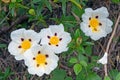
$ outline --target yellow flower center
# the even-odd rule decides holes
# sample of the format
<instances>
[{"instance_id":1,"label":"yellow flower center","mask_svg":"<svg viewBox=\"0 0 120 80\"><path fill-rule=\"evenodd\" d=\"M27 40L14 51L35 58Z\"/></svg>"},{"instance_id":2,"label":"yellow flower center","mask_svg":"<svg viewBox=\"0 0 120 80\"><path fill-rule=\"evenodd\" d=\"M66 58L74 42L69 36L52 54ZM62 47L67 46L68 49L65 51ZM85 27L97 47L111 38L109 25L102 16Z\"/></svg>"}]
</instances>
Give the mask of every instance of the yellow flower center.
<instances>
[{"instance_id":1,"label":"yellow flower center","mask_svg":"<svg viewBox=\"0 0 120 80\"><path fill-rule=\"evenodd\" d=\"M94 32L98 31L99 25L99 20L95 18L91 18L89 22L90 27L92 30Z\"/></svg>"},{"instance_id":2,"label":"yellow flower center","mask_svg":"<svg viewBox=\"0 0 120 80\"><path fill-rule=\"evenodd\" d=\"M24 40L21 44L22 49L26 50L30 48L31 46L31 42L28 40Z\"/></svg>"},{"instance_id":3,"label":"yellow flower center","mask_svg":"<svg viewBox=\"0 0 120 80\"><path fill-rule=\"evenodd\" d=\"M50 42L48 42L52 45L58 45L59 41L59 38L56 36L54 36L50 38Z\"/></svg>"},{"instance_id":4,"label":"yellow flower center","mask_svg":"<svg viewBox=\"0 0 120 80\"><path fill-rule=\"evenodd\" d=\"M46 56L43 54L38 54L35 58L37 64L39 65L43 64L44 66L46 62Z\"/></svg>"}]
</instances>

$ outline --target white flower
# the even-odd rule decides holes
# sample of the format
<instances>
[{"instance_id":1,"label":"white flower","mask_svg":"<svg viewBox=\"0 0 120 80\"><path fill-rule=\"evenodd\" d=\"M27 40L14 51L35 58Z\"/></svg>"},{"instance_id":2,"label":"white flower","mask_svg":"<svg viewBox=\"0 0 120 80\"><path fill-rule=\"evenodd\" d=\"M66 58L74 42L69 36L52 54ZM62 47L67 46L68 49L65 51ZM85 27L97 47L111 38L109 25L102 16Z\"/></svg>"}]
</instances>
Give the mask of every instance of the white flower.
<instances>
[{"instance_id":1,"label":"white flower","mask_svg":"<svg viewBox=\"0 0 120 80\"><path fill-rule=\"evenodd\" d=\"M109 14L106 7L102 7L100 8L99 8L95 10L93 10L90 8L85 9L85 12L82 16L83 23L82 21L80 25L82 27L80 27L83 32L84 32L86 36L90 36L93 40L97 40L103 37L104 37L112 31L111 25L112 27L113 23L110 19L106 18L110 15Z\"/></svg>"},{"instance_id":2,"label":"white flower","mask_svg":"<svg viewBox=\"0 0 120 80\"><path fill-rule=\"evenodd\" d=\"M69 45L67 44L71 41L71 37L69 33L64 31L64 28L62 24L58 25L50 25L49 28L42 29L40 33L41 39L41 44L45 44L49 46L55 53L60 53L64 51L67 51L68 49L67 45Z\"/></svg>"},{"instance_id":3,"label":"white flower","mask_svg":"<svg viewBox=\"0 0 120 80\"><path fill-rule=\"evenodd\" d=\"M104 56L100 59L99 59L97 63L100 63L104 65L105 64L107 64L108 57L108 53L105 52Z\"/></svg>"},{"instance_id":4,"label":"white flower","mask_svg":"<svg viewBox=\"0 0 120 80\"><path fill-rule=\"evenodd\" d=\"M28 72L31 74L35 75L35 74L39 76L42 76L44 74L50 74L50 72L56 68L58 64L57 63L59 59L58 56L56 56L52 50L48 48L48 46L41 45L43 46L38 45L34 45L33 47L25 52L24 55L26 58L25 59L25 63L28 67Z\"/></svg>"},{"instance_id":5,"label":"white flower","mask_svg":"<svg viewBox=\"0 0 120 80\"><path fill-rule=\"evenodd\" d=\"M34 32L36 31L30 30L25 30L23 27L22 29L16 30L11 33L11 37L12 41L10 43L8 47L8 51L13 55L14 55L16 60L20 60L24 59L24 56L23 55L26 50L30 49L33 45L38 43L40 41L40 37L39 37L38 33Z\"/></svg>"}]
</instances>

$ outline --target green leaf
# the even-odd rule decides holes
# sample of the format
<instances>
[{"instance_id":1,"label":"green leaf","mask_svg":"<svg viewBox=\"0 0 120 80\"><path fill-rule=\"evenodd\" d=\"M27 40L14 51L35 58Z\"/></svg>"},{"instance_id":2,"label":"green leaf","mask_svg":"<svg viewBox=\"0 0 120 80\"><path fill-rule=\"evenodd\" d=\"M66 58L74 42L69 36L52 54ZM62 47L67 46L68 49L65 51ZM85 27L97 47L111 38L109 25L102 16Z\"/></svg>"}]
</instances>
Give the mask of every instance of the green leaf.
<instances>
[{"instance_id":1,"label":"green leaf","mask_svg":"<svg viewBox=\"0 0 120 80\"><path fill-rule=\"evenodd\" d=\"M52 11L52 7L49 1L50 0L45 0L44 2L47 7L50 11L51 13Z\"/></svg>"},{"instance_id":2,"label":"green leaf","mask_svg":"<svg viewBox=\"0 0 120 80\"><path fill-rule=\"evenodd\" d=\"M86 80L103 80L99 77L101 76L99 76L95 73L89 73L87 77L86 76Z\"/></svg>"},{"instance_id":3,"label":"green leaf","mask_svg":"<svg viewBox=\"0 0 120 80\"><path fill-rule=\"evenodd\" d=\"M62 0L62 9L64 16L66 13L66 3L67 1L66 0Z\"/></svg>"},{"instance_id":4,"label":"green leaf","mask_svg":"<svg viewBox=\"0 0 120 80\"><path fill-rule=\"evenodd\" d=\"M120 80L120 71L117 75L115 80Z\"/></svg>"},{"instance_id":5,"label":"green leaf","mask_svg":"<svg viewBox=\"0 0 120 80\"><path fill-rule=\"evenodd\" d=\"M89 55L89 57L92 53L92 46L87 46L85 49L86 55Z\"/></svg>"},{"instance_id":6,"label":"green leaf","mask_svg":"<svg viewBox=\"0 0 120 80\"><path fill-rule=\"evenodd\" d=\"M114 80L116 79L116 75L119 73L117 69L113 69L111 70L109 75L111 75L111 78Z\"/></svg>"},{"instance_id":7,"label":"green leaf","mask_svg":"<svg viewBox=\"0 0 120 80\"><path fill-rule=\"evenodd\" d=\"M0 48L4 48L8 46L5 44L0 44Z\"/></svg>"},{"instance_id":8,"label":"green leaf","mask_svg":"<svg viewBox=\"0 0 120 80\"><path fill-rule=\"evenodd\" d=\"M105 76L104 79L105 80L111 80L109 76Z\"/></svg>"},{"instance_id":9,"label":"green leaf","mask_svg":"<svg viewBox=\"0 0 120 80\"><path fill-rule=\"evenodd\" d=\"M68 78L65 78L65 80L74 80L70 77L66 77Z\"/></svg>"},{"instance_id":10,"label":"green leaf","mask_svg":"<svg viewBox=\"0 0 120 80\"><path fill-rule=\"evenodd\" d=\"M120 0L112 0L113 3L118 3L116 4L120 3Z\"/></svg>"},{"instance_id":11,"label":"green leaf","mask_svg":"<svg viewBox=\"0 0 120 80\"><path fill-rule=\"evenodd\" d=\"M86 61L80 61L80 64L85 67L87 67L87 65Z\"/></svg>"},{"instance_id":12,"label":"green leaf","mask_svg":"<svg viewBox=\"0 0 120 80\"><path fill-rule=\"evenodd\" d=\"M75 38L76 40L79 36L80 38L80 30L78 29L76 30L74 36L75 34Z\"/></svg>"},{"instance_id":13,"label":"green leaf","mask_svg":"<svg viewBox=\"0 0 120 80\"><path fill-rule=\"evenodd\" d=\"M70 1L74 4L80 9L82 9L82 6L75 0L68 0Z\"/></svg>"},{"instance_id":14,"label":"green leaf","mask_svg":"<svg viewBox=\"0 0 120 80\"><path fill-rule=\"evenodd\" d=\"M51 79L48 80L64 80L64 79L66 75L66 74L65 70L60 69L56 69L52 72L52 76Z\"/></svg>"},{"instance_id":15,"label":"green leaf","mask_svg":"<svg viewBox=\"0 0 120 80\"><path fill-rule=\"evenodd\" d=\"M76 75L77 75L81 72L82 68L81 64L75 64L73 68Z\"/></svg>"},{"instance_id":16,"label":"green leaf","mask_svg":"<svg viewBox=\"0 0 120 80\"><path fill-rule=\"evenodd\" d=\"M77 56L79 61L86 61L87 63L88 59L86 56L84 56L80 53L79 52L78 56Z\"/></svg>"},{"instance_id":17,"label":"green leaf","mask_svg":"<svg viewBox=\"0 0 120 80\"><path fill-rule=\"evenodd\" d=\"M69 62L72 63L77 63L78 62L77 58L73 57L71 58L70 58Z\"/></svg>"},{"instance_id":18,"label":"green leaf","mask_svg":"<svg viewBox=\"0 0 120 80\"><path fill-rule=\"evenodd\" d=\"M37 3L41 1L42 0L32 0L32 3Z\"/></svg>"}]
</instances>

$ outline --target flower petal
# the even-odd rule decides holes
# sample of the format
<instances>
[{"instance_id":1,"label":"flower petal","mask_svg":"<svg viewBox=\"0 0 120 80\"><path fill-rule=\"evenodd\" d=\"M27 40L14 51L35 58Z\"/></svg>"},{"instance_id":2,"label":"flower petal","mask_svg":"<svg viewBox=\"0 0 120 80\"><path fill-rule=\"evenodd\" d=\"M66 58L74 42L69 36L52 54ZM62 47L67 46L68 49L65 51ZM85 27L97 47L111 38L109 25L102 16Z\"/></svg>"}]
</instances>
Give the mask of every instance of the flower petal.
<instances>
[{"instance_id":1,"label":"flower petal","mask_svg":"<svg viewBox=\"0 0 120 80\"><path fill-rule=\"evenodd\" d=\"M21 29L13 31L12 33L11 31L11 37L12 41L14 41L20 43L21 42L21 38L24 38L24 34L25 30L26 29L22 28Z\"/></svg>"},{"instance_id":2,"label":"flower petal","mask_svg":"<svg viewBox=\"0 0 120 80\"><path fill-rule=\"evenodd\" d=\"M59 24L61 25L50 25L49 27L51 31L53 34L57 33L58 35L62 33L63 31L64 33L64 29L63 24Z\"/></svg>"},{"instance_id":3,"label":"flower petal","mask_svg":"<svg viewBox=\"0 0 120 80\"><path fill-rule=\"evenodd\" d=\"M108 11L106 7L102 7L100 8L99 8L95 10L94 11L94 15L98 15L100 17L104 17L105 18L109 16L109 15Z\"/></svg>"},{"instance_id":4,"label":"flower petal","mask_svg":"<svg viewBox=\"0 0 120 80\"><path fill-rule=\"evenodd\" d=\"M41 44L48 44L49 41L48 36L53 36L53 35L50 29L48 28L44 29L43 28L39 34L41 39Z\"/></svg>"},{"instance_id":5,"label":"flower petal","mask_svg":"<svg viewBox=\"0 0 120 80\"><path fill-rule=\"evenodd\" d=\"M24 33L25 38L27 39L31 39L32 42L34 42L38 43L40 40L40 35L33 30L26 30Z\"/></svg>"},{"instance_id":6,"label":"flower petal","mask_svg":"<svg viewBox=\"0 0 120 80\"><path fill-rule=\"evenodd\" d=\"M66 43L67 44L71 41L71 37L69 33L68 32L64 32L60 35L60 39L61 38L63 39L59 42L63 43Z\"/></svg>"},{"instance_id":7,"label":"flower petal","mask_svg":"<svg viewBox=\"0 0 120 80\"><path fill-rule=\"evenodd\" d=\"M16 55L15 58L17 60L21 60L25 58L24 55Z\"/></svg>"},{"instance_id":8,"label":"flower petal","mask_svg":"<svg viewBox=\"0 0 120 80\"><path fill-rule=\"evenodd\" d=\"M100 63L104 65L105 64L107 64L108 55L109 54L105 52L104 56L100 59L99 59L97 63Z\"/></svg>"},{"instance_id":9,"label":"flower petal","mask_svg":"<svg viewBox=\"0 0 120 80\"><path fill-rule=\"evenodd\" d=\"M8 46L8 52L9 50L10 54L15 55L22 54L21 51L22 51L19 47L18 49L19 44L12 41L13 42L10 42Z\"/></svg>"}]
</instances>

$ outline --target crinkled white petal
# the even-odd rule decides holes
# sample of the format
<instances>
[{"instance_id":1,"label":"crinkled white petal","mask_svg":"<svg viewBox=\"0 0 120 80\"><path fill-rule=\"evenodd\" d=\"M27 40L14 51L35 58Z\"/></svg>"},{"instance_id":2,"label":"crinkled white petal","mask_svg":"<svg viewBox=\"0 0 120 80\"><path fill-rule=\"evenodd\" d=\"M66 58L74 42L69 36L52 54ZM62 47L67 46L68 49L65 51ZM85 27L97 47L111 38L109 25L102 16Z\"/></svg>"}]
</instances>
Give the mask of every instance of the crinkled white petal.
<instances>
[{"instance_id":1,"label":"crinkled white petal","mask_svg":"<svg viewBox=\"0 0 120 80\"><path fill-rule=\"evenodd\" d=\"M20 55L15 55L15 59L18 60L20 60L25 59L24 55L18 54Z\"/></svg>"},{"instance_id":2,"label":"crinkled white petal","mask_svg":"<svg viewBox=\"0 0 120 80\"><path fill-rule=\"evenodd\" d=\"M57 54L59 54L68 50L68 47L65 45L59 45L59 47L57 47L53 45L54 46L48 46Z\"/></svg>"},{"instance_id":3,"label":"crinkled white petal","mask_svg":"<svg viewBox=\"0 0 120 80\"><path fill-rule=\"evenodd\" d=\"M110 19L106 18L110 15L109 14L107 10L107 8L103 7L97 9L95 10L90 9L92 8L87 8L86 7L85 12L82 16L82 18L83 22L80 23L80 27L83 32L84 32L86 36L90 36L93 40L97 40L103 37L106 37L108 33L109 34L111 31L112 33L112 28L110 27L114 24L113 23ZM88 26L90 25L89 22L89 18L96 18L94 17L98 16L99 23L103 24L99 26L98 29L100 31L96 32L93 32L91 28Z\"/></svg>"},{"instance_id":4,"label":"crinkled white petal","mask_svg":"<svg viewBox=\"0 0 120 80\"><path fill-rule=\"evenodd\" d=\"M108 11L106 7L102 7L100 8L99 8L95 10L94 11L94 15L98 16L97 15L101 18L102 17L104 17L105 18L109 16L109 15Z\"/></svg>"},{"instance_id":5,"label":"crinkled white petal","mask_svg":"<svg viewBox=\"0 0 120 80\"><path fill-rule=\"evenodd\" d=\"M10 53L10 54L14 55L16 60L20 60L24 59L24 54L27 50L26 51L21 48L19 48L17 47L21 45L20 44L13 41L11 41L8 46L8 50ZM31 48L33 46L32 44Z\"/></svg>"},{"instance_id":6,"label":"crinkled white petal","mask_svg":"<svg viewBox=\"0 0 120 80\"><path fill-rule=\"evenodd\" d=\"M20 43L21 42L21 38L24 38L24 32L27 31L23 28L16 30L10 33L12 34L10 35L13 42L14 41Z\"/></svg>"},{"instance_id":7,"label":"crinkled white petal","mask_svg":"<svg viewBox=\"0 0 120 80\"><path fill-rule=\"evenodd\" d=\"M71 38L70 33L66 32L62 32L64 33L61 33L61 35L59 37L63 39L59 42L66 44L68 44L71 40Z\"/></svg>"},{"instance_id":8,"label":"crinkled white petal","mask_svg":"<svg viewBox=\"0 0 120 80\"><path fill-rule=\"evenodd\" d=\"M10 54L14 55L16 60L20 60L24 59L24 55L22 54L25 54L21 52L23 52L22 49L18 48L19 44L16 43L12 41L13 42L10 42L8 46L8 50L10 53Z\"/></svg>"},{"instance_id":9,"label":"crinkled white petal","mask_svg":"<svg viewBox=\"0 0 120 80\"><path fill-rule=\"evenodd\" d=\"M56 33L57 33L58 37L59 35L60 34L63 32L64 32L64 28L63 24L59 24L61 25L50 25L49 27L50 29L53 34Z\"/></svg>"},{"instance_id":10,"label":"crinkled white petal","mask_svg":"<svg viewBox=\"0 0 120 80\"><path fill-rule=\"evenodd\" d=\"M24 59L24 55L23 57L24 52L25 52L27 51L21 48L18 48L18 46L20 46L22 42L21 39L22 38L26 40L27 38L27 40L30 39L31 39L31 47L36 44L40 41L40 37L39 34L32 30L26 30L23 28L21 29L16 30L11 33L11 37L12 41L10 42L8 46L8 50L10 53L10 54L14 55L16 60L20 60Z\"/></svg>"},{"instance_id":11,"label":"crinkled white petal","mask_svg":"<svg viewBox=\"0 0 120 80\"><path fill-rule=\"evenodd\" d=\"M35 75L35 74L39 76L41 76L45 73L44 72L41 68L29 67L28 68L28 72L33 75Z\"/></svg>"},{"instance_id":12,"label":"crinkled white petal","mask_svg":"<svg viewBox=\"0 0 120 80\"><path fill-rule=\"evenodd\" d=\"M93 10L91 8L87 8L86 7L85 12L82 16L82 18L83 22L88 23L89 18L92 17Z\"/></svg>"},{"instance_id":13,"label":"crinkled white petal","mask_svg":"<svg viewBox=\"0 0 120 80\"><path fill-rule=\"evenodd\" d=\"M88 14L94 11L93 10L92 8L86 8L85 11L86 14Z\"/></svg>"},{"instance_id":14,"label":"crinkled white petal","mask_svg":"<svg viewBox=\"0 0 120 80\"><path fill-rule=\"evenodd\" d=\"M91 31L91 37L90 35L91 39L96 40L100 39L101 38L106 36L107 35L105 31L101 29L99 32L93 33Z\"/></svg>"},{"instance_id":15,"label":"crinkled white petal","mask_svg":"<svg viewBox=\"0 0 120 80\"><path fill-rule=\"evenodd\" d=\"M64 28L62 24L58 25L53 25L48 28L44 29L43 28L39 34L41 35L41 44L49 46L49 48L50 48L56 53L60 53L64 51L67 51L68 50L67 46L70 41L71 41L71 37L70 34L64 31ZM62 39L58 44L58 46L53 45L49 45L49 40L51 40L47 37L50 36L50 37L54 36L55 33L57 33L58 38L62 38Z\"/></svg>"},{"instance_id":16,"label":"crinkled white petal","mask_svg":"<svg viewBox=\"0 0 120 80\"><path fill-rule=\"evenodd\" d=\"M114 24L113 23L111 20L107 19L107 23L108 25L106 26L109 26L105 28L107 29L105 29L107 33L108 34L112 32L112 27L110 27Z\"/></svg>"},{"instance_id":17,"label":"crinkled white petal","mask_svg":"<svg viewBox=\"0 0 120 80\"><path fill-rule=\"evenodd\" d=\"M46 67L43 69L45 69L45 73L48 74L52 73L50 72L52 71L56 68L58 64L57 63L58 60L54 60L50 59L51 60L47 60L47 64L48 63ZM52 64L52 65L51 66L51 64Z\"/></svg>"},{"instance_id":18,"label":"crinkled white petal","mask_svg":"<svg viewBox=\"0 0 120 80\"><path fill-rule=\"evenodd\" d=\"M12 41L11 41L8 46L8 52L9 50L10 54L15 55L21 54L21 49L18 48L19 44Z\"/></svg>"},{"instance_id":19,"label":"crinkled white petal","mask_svg":"<svg viewBox=\"0 0 120 80\"><path fill-rule=\"evenodd\" d=\"M90 32L91 34L90 30L91 32L90 28L89 28L87 23L81 22L80 25L81 30L85 33L86 36L90 36L91 35Z\"/></svg>"},{"instance_id":20,"label":"crinkled white petal","mask_svg":"<svg viewBox=\"0 0 120 80\"><path fill-rule=\"evenodd\" d=\"M46 29L42 29L39 34L41 39L41 44L48 44L49 41L48 36L53 36L52 32L51 32L50 28L44 28Z\"/></svg>"},{"instance_id":21,"label":"crinkled white petal","mask_svg":"<svg viewBox=\"0 0 120 80\"><path fill-rule=\"evenodd\" d=\"M104 56L96 62L99 63L100 63L104 65L105 64L107 64L108 58L108 53L105 52Z\"/></svg>"},{"instance_id":22,"label":"crinkled white petal","mask_svg":"<svg viewBox=\"0 0 120 80\"><path fill-rule=\"evenodd\" d=\"M35 74L39 76L42 76L44 74L50 74L50 72L56 68L58 64L57 64L59 59L58 56L55 55L54 52L45 45L39 46L41 45L34 45L32 48L24 53L25 59L25 63L28 67L28 72L31 74ZM46 67L42 66L36 67L36 63L37 64L35 60L33 60L33 56L34 58L38 53L39 50L41 53L41 54L45 54L46 56L46 53L49 57L46 59L47 65L44 66Z\"/></svg>"},{"instance_id":23,"label":"crinkled white petal","mask_svg":"<svg viewBox=\"0 0 120 80\"><path fill-rule=\"evenodd\" d=\"M26 30L24 33L25 38L27 39L31 39L32 42L34 42L38 43L40 40L40 35L36 32L33 30Z\"/></svg>"},{"instance_id":24,"label":"crinkled white petal","mask_svg":"<svg viewBox=\"0 0 120 80\"><path fill-rule=\"evenodd\" d=\"M33 48L30 49L28 50L23 54L25 58L24 61L25 59L25 65L29 66L30 67L35 65L35 61L34 63L33 58L35 56L34 52L33 54L31 49ZM31 63L32 61L32 65ZM36 52L36 54L37 54L37 53Z\"/></svg>"}]
</instances>

